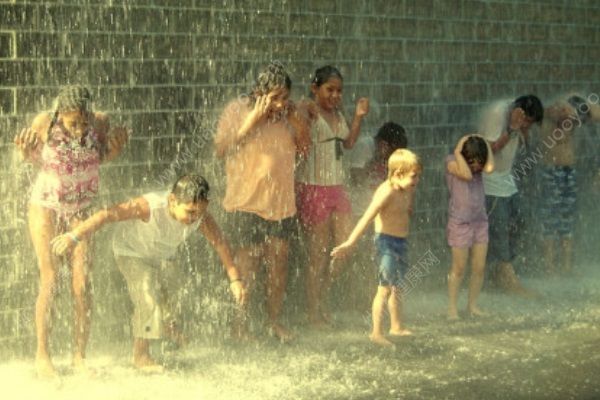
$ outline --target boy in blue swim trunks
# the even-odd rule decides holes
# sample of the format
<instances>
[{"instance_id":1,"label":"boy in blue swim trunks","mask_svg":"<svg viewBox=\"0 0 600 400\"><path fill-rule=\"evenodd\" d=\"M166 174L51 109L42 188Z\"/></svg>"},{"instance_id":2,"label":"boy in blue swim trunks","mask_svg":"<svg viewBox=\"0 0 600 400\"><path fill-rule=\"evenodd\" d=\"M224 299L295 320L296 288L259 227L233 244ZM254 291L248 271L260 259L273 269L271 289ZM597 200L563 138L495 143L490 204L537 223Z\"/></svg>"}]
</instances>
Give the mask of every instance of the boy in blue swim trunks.
<instances>
[{"instance_id":1,"label":"boy in blue swim trunks","mask_svg":"<svg viewBox=\"0 0 600 400\"><path fill-rule=\"evenodd\" d=\"M398 149L390 157L388 161L388 177L377 189L369 206L346 241L333 249L331 255L335 258L343 258L349 254L369 225L374 219L375 239L379 259L378 278L378 289L372 304L372 318L373 328L369 337L372 342L382 346L392 346L392 342L385 337L382 324L384 311L387 305L390 315L390 326L389 334L393 336L404 336L412 334L409 330L403 328L401 321L401 309L402 305L401 290L402 279L408 268L407 245L406 239L409 232L409 222L414 194L414 190L418 182L422 168L418 156L406 149Z\"/></svg>"}]
</instances>

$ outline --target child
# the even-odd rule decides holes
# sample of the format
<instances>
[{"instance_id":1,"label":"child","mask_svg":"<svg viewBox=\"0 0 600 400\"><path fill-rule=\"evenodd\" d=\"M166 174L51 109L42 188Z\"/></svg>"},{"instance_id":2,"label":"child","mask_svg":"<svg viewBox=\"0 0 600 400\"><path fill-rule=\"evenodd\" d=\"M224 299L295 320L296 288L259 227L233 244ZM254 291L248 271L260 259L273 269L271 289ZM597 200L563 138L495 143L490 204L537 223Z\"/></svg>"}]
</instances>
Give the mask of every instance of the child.
<instances>
[{"instance_id":1,"label":"child","mask_svg":"<svg viewBox=\"0 0 600 400\"><path fill-rule=\"evenodd\" d=\"M470 315L479 316L483 314L476 304L483 282L488 239L488 223L485 205L485 197L481 172L489 173L493 171L493 155L489 145L480 135L467 135L461 138L454 151L454 155L449 155L446 160L446 180L449 191L449 205L447 231L448 243L452 250L452 266L448 278L448 286L449 300L448 317L452 320L458 319L457 302L458 293L469 254L471 249L471 275L467 310Z\"/></svg>"},{"instance_id":2,"label":"child","mask_svg":"<svg viewBox=\"0 0 600 400\"><path fill-rule=\"evenodd\" d=\"M404 127L392 121L382 124L374 138L369 137L365 140L359 140L356 145L353 155L351 174L351 180L354 185L359 185L366 183L374 189L387 178L387 162L390 156L396 149L407 148L408 142Z\"/></svg>"},{"instance_id":3,"label":"child","mask_svg":"<svg viewBox=\"0 0 600 400\"><path fill-rule=\"evenodd\" d=\"M540 147L543 151L542 166L542 198L540 210L542 225L544 259L547 271L551 274L558 272L567 274L572 272L573 252L573 234L577 212L577 188L576 151L574 137L575 130L590 121L596 123L600 121L600 106L577 94L562 95L545 109L540 135L541 143ZM556 255L560 255L560 262L557 269Z\"/></svg>"},{"instance_id":4,"label":"child","mask_svg":"<svg viewBox=\"0 0 600 400\"><path fill-rule=\"evenodd\" d=\"M174 297L174 292L182 285L176 279L183 274L171 260L178 248L194 231L199 230L216 250L223 263L231 284L231 289L237 301L243 303L245 291L240 275L233 262L227 241L223 238L217 224L207 210L209 185L200 175L189 174L181 177L174 184L171 192L154 192L97 212L70 231L55 238L52 243L54 252L60 255L64 254L82 240L106 224L125 221L118 226L113 239L113 251L119 268L125 278L134 308L134 314L132 320L134 341L133 346L133 364L144 372L159 372L163 369L149 354L149 339L158 339L166 335L179 343L183 339L177 325L171 301Z\"/></svg>"},{"instance_id":5,"label":"child","mask_svg":"<svg viewBox=\"0 0 600 400\"><path fill-rule=\"evenodd\" d=\"M225 108L220 118L215 139L216 156L225 160L226 190L223 204L231 232L236 232L238 247L235 251L235 258L250 294L253 287L261 261L267 265L266 281L268 322L267 330L282 341L289 341L293 335L280 321L286 287L289 240L295 225L294 173L297 154L306 154L310 145L310 136L304 119L300 117L294 104L289 100L291 80L281 63L273 62L260 73L248 98L231 101ZM239 316L234 335L241 339L249 338L246 314Z\"/></svg>"},{"instance_id":6,"label":"child","mask_svg":"<svg viewBox=\"0 0 600 400\"><path fill-rule=\"evenodd\" d=\"M330 286L339 272L339 263L335 263L329 268L328 246L332 240L339 244L341 239L348 236L351 226L351 204L344 185L345 180L342 156L343 149L352 149L359 135L362 120L369 110L368 98L359 98L350 129L341 111L343 79L339 70L331 66L325 66L316 70L311 86L313 100L302 105L311 120L311 140L313 145L309 154L299 168L297 189L298 213L309 242L309 263L307 271L306 287L309 323L316 328L331 321L324 303Z\"/></svg>"},{"instance_id":7,"label":"child","mask_svg":"<svg viewBox=\"0 0 600 400\"><path fill-rule=\"evenodd\" d=\"M90 213L92 200L97 196L99 177L99 163L113 159L118 155L127 139L127 131L123 128L116 128L111 131L108 117L103 113L93 111L90 93L87 88L79 86L68 86L62 88L55 100L53 110L36 116L30 128L23 129L14 140L23 160L36 164L40 170L33 185L28 212L29 229L40 270L40 284L35 313L37 342L36 369L39 377L53 377L57 375L49 354L48 343L51 310L57 284L59 263L51 254L50 239L56 235L75 227ZM85 350L89 335L91 298L89 276L91 266L87 255L89 244L87 240L82 240L74 249L70 257L75 315L74 331L75 343L72 365L78 369L84 369Z\"/></svg>"},{"instance_id":8,"label":"child","mask_svg":"<svg viewBox=\"0 0 600 400\"><path fill-rule=\"evenodd\" d=\"M351 250L372 220L375 219L375 242L378 249L379 263L378 277L379 281L378 289L372 304L372 317L373 327L369 339L380 346L392 346L391 342L384 336L382 324L384 310L387 304L390 315L391 326L389 334L395 336L402 336L411 335L410 331L402 327L401 318L401 294L400 287L402 279L408 268L407 247L406 239L409 232L409 218L412 206L413 193L419 179L422 168L418 157L410 151L405 149L398 149L390 157L388 163L388 178L377 189L369 206L346 241L332 250L331 256L335 258L346 256Z\"/></svg>"}]
</instances>

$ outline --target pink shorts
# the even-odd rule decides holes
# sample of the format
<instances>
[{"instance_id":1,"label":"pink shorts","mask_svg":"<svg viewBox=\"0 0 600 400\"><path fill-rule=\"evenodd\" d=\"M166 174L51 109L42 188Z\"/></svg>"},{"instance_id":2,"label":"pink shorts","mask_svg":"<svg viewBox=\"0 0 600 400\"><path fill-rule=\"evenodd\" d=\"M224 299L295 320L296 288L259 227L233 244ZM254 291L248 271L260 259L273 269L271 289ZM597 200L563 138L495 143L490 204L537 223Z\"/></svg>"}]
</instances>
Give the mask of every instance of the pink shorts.
<instances>
[{"instance_id":1,"label":"pink shorts","mask_svg":"<svg viewBox=\"0 0 600 400\"><path fill-rule=\"evenodd\" d=\"M449 220L447 226L447 239L450 247L463 248L469 248L473 246L473 244L479 244L488 243L488 221L477 221L468 223L458 222L453 220Z\"/></svg>"},{"instance_id":2,"label":"pink shorts","mask_svg":"<svg viewBox=\"0 0 600 400\"><path fill-rule=\"evenodd\" d=\"M351 213L351 204L347 193L342 185L330 186L323 186L300 183L296 183L297 206L299 219L304 226L313 226L321 223L327 220L330 215L334 212L341 214L346 213Z\"/></svg>"}]
</instances>

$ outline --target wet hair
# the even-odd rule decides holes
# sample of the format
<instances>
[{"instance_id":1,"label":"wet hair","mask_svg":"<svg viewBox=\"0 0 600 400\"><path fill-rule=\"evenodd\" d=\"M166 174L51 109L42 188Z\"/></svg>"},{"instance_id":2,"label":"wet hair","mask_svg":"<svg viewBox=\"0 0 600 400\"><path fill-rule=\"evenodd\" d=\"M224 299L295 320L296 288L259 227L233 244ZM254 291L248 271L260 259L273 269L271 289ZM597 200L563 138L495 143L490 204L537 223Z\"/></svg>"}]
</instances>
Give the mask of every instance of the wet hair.
<instances>
[{"instance_id":1,"label":"wet hair","mask_svg":"<svg viewBox=\"0 0 600 400\"><path fill-rule=\"evenodd\" d=\"M483 167L486 163L488 158L488 147L484 139L480 137L476 136L470 136L465 142L461 150L462 155L468 163L472 160L477 160Z\"/></svg>"},{"instance_id":2,"label":"wet hair","mask_svg":"<svg viewBox=\"0 0 600 400\"><path fill-rule=\"evenodd\" d=\"M390 121L383 124L379 129L375 137L375 142L380 142L382 141L388 143L393 150L401 148L407 148L408 144L408 141L405 133L405 129L400 125L396 123Z\"/></svg>"},{"instance_id":3,"label":"wet hair","mask_svg":"<svg viewBox=\"0 0 600 400\"><path fill-rule=\"evenodd\" d=\"M543 120L544 111L542 103L538 97L534 95L526 95L517 98L513 103L514 108L521 108L524 112L526 116L532 119L534 123L539 123Z\"/></svg>"},{"instance_id":4,"label":"wet hair","mask_svg":"<svg viewBox=\"0 0 600 400\"><path fill-rule=\"evenodd\" d=\"M569 97L567 101L571 106L575 108L577 115L582 124L588 121L590 117L590 107L586 100L580 96L576 95L572 95L574 96Z\"/></svg>"},{"instance_id":5,"label":"wet hair","mask_svg":"<svg viewBox=\"0 0 600 400\"><path fill-rule=\"evenodd\" d=\"M171 192L179 203L197 203L208 200L209 184L203 177L197 174L185 174L177 179L172 188Z\"/></svg>"},{"instance_id":6,"label":"wet hair","mask_svg":"<svg viewBox=\"0 0 600 400\"><path fill-rule=\"evenodd\" d=\"M253 97L267 94L272 91L279 88L284 88L291 90L292 82L283 65L283 64L277 61L273 61L266 66L257 76L252 92Z\"/></svg>"},{"instance_id":7,"label":"wet hair","mask_svg":"<svg viewBox=\"0 0 600 400\"><path fill-rule=\"evenodd\" d=\"M68 86L63 86L60 90L56 98L54 99L52 113L52 120L50 124L48 132L52 131L51 130L58 120L59 113L64 112L78 111L85 114L92 112L92 97L90 92L86 87L78 85L70 85Z\"/></svg>"},{"instance_id":8,"label":"wet hair","mask_svg":"<svg viewBox=\"0 0 600 400\"><path fill-rule=\"evenodd\" d=\"M392 177L395 173L405 174L413 171L419 174L422 170L422 165L419 158L416 154L411 151L407 149L396 149L392 154L388 160L388 179Z\"/></svg>"},{"instance_id":9,"label":"wet hair","mask_svg":"<svg viewBox=\"0 0 600 400\"><path fill-rule=\"evenodd\" d=\"M326 65L317 69L314 74L314 76L311 83L319 87L325 83L332 78L337 78L343 81L343 78L340 71L336 68L330 65Z\"/></svg>"}]
</instances>

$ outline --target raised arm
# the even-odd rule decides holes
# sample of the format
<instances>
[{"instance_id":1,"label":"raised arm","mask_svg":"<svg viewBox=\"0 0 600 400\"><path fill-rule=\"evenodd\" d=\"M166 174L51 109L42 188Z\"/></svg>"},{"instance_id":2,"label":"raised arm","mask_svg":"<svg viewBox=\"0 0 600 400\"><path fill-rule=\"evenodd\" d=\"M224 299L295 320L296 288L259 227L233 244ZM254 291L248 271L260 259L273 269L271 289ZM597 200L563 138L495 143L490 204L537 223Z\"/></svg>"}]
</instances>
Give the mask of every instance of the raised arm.
<instances>
[{"instance_id":1,"label":"raised arm","mask_svg":"<svg viewBox=\"0 0 600 400\"><path fill-rule=\"evenodd\" d=\"M98 133L103 150L101 153L102 162L109 162L116 158L122 151L129 137L129 133L125 127L120 126L111 128L109 117L105 113L97 112L94 115L94 126Z\"/></svg>"},{"instance_id":2,"label":"raised arm","mask_svg":"<svg viewBox=\"0 0 600 400\"><path fill-rule=\"evenodd\" d=\"M60 255L64 254L78 243L81 239L90 235L100 229L106 224L133 219L138 219L146 221L150 218L150 210L148 202L142 196L111 207L103 209L97 212L68 232L58 236L52 240L52 247L55 254Z\"/></svg>"},{"instance_id":3,"label":"raised arm","mask_svg":"<svg viewBox=\"0 0 600 400\"><path fill-rule=\"evenodd\" d=\"M465 142L472 135L464 135L459 141L457 145L454 150L454 154L455 160L452 160L447 163L447 171L451 174L463 180L469 181L472 180L472 173L469 167L467 162L462 154L462 150Z\"/></svg>"},{"instance_id":4,"label":"raised arm","mask_svg":"<svg viewBox=\"0 0 600 400\"><path fill-rule=\"evenodd\" d=\"M385 205L393 192L393 190L389 182L385 181L379 186L374 195L372 200L367 209L357 223L355 227L346 241L333 249L330 255L335 258L343 258L350 252L369 225L380 211Z\"/></svg>"},{"instance_id":5,"label":"raised arm","mask_svg":"<svg viewBox=\"0 0 600 400\"><path fill-rule=\"evenodd\" d=\"M245 287L238 269L237 268L234 263L231 251L228 242L224 237L220 229L211 214L206 212L200 225L199 229L216 251L220 258L224 269L229 279L231 288L237 303L244 304L246 300L246 296Z\"/></svg>"},{"instance_id":6,"label":"raised arm","mask_svg":"<svg viewBox=\"0 0 600 400\"><path fill-rule=\"evenodd\" d=\"M14 143L21 159L26 162L30 162L35 164L39 164L39 160L42 148L47 139L47 132L51 123L51 119L48 113L41 113L36 116L32 122L31 127L22 129L14 138Z\"/></svg>"},{"instance_id":7,"label":"raised arm","mask_svg":"<svg viewBox=\"0 0 600 400\"><path fill-rule=\"evenodd\" d=\"M215 150L217 157L222 158L237 145L244 141L247 137L266 117L268 113L272 98L277 93L271 92L270 94L257 97L253 107L247 114L243 108L248 106L238 101L232 102L226 107L221 116L219 121L215 138ZM245 115L241 121L243 113Z\"/></svg>"},{"instance_id":8,"label":"raised arm","mask_svg":"<svg viewBox=\"0 0 600 400\"><path fill-rule=\"evenodd\" d=\"M494 171L495 167L494 155L490 144L489 141L482 137L485 141L488 151L488 156L486 162L486 163L483 168L483 172L488 173L488 174Z\"/></svg>"},{"instance_id":9,"label":"raised arm","mask_svg":"<svg viewBox=\"0 0 600 400\"><path fill-rule=\"evenodd\" d=\"M351 123L349 136L344 140L344 148L349 149L353 148L359 136L363 118L368 114L369 110L369 99L364 97L358 99L356 106L354 117Z\"/></svg>"}]
</instances>

